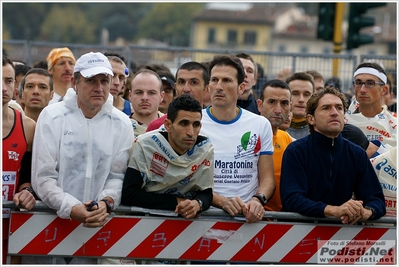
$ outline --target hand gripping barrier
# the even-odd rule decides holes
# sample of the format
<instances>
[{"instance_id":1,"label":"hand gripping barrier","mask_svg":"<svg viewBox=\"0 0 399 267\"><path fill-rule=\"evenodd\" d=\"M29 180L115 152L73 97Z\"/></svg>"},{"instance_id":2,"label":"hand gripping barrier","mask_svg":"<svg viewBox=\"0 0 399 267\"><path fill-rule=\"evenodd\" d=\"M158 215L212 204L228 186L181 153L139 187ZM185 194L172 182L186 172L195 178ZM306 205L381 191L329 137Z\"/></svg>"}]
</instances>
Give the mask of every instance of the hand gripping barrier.
<instances>
[{"instance_id":1,"label":"hand gripping barrier","mask_svg":"<svg viewBox=\"0 0 399 267\"><path fill-rule=\"evenodd\" d=\"M29 212L12 211L9 233L9 255L20 255L69 256L109 258L156 259L168 260L255 263L322 263L323 252L328 261L343 263L339 251L348 253L355 243L359 251L352 260L360 264L373 255L373 261L388 264L396 264L396 218L384 217L376 221L350 226L341 224L339 220L332 218L313 218L302 216L296 213L266 212L264 221L253 224L246 223L240 218L232 218L219 210L207 210L199 219L187 220L182 218L158 216L164 212L133 207L120 206L114 213L118 214L125 213L134 215L112 215L102 228L86 228L76 221L61 219L39 201L34 210ZM12 203L3 203L3 207L15 208ZM381 251L390 245L387 251Z\"/></svg>"}]
</instances>

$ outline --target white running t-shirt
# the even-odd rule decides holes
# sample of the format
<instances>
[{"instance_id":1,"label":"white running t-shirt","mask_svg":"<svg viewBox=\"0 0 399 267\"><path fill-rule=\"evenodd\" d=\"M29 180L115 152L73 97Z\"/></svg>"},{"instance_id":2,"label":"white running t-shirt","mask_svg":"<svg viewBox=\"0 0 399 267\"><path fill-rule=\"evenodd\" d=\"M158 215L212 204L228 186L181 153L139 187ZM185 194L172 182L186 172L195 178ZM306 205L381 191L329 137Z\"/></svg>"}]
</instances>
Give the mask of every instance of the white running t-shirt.
<instances>
[{"instance_id":1,"label":"white running t-shirt","mask_svg":"<svg viewBox=\"0 0 399 267\"><path fill-rule=\"evenodd\" d=\"M238 195L244 202L248 202L257 191L259 183L258 180L258 165L259 156L263 154L273 155L273 147L272 142L273 138L272 129L269 121L264 117L240 108L240 112L234 120L226 122L217 120L211 113L209 107L203 110L202 127L200 133L209 137L210 140L214 147L214 192L220 195L230 198Z\"/></svg>"}]
</instances>

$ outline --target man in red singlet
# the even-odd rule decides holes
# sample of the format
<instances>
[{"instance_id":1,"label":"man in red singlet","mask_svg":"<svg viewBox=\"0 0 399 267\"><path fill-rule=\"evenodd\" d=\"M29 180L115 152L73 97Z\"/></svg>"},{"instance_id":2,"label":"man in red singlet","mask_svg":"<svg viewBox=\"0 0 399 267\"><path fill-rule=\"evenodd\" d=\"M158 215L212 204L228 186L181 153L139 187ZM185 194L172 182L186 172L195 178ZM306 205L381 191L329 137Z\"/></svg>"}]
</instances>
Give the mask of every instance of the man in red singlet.
<instances>
[{"instance_id":1,"label":"man in red singlet","mask_svg":"<svg viewBox=\"0 0 399 267\"><path fill-rule=\"evenodd\" d=\"M2 68L2 123L3 149L2 190L2 201L14 201L15 205L20 206L28 210L32 209L36 203L35 194L31 186L30 180L31 174L31 156L32 144L36 123L31 119L8 106L8 102L12 99L14 89L15 77L15 71L13 63L9 58L3 55ZM8 243L8 234L10 213L11 209L3 208L3 255L2 264L6 263ZM11 257L11 263L18 263L19 257Z\"/></svg>"}]
</instances>

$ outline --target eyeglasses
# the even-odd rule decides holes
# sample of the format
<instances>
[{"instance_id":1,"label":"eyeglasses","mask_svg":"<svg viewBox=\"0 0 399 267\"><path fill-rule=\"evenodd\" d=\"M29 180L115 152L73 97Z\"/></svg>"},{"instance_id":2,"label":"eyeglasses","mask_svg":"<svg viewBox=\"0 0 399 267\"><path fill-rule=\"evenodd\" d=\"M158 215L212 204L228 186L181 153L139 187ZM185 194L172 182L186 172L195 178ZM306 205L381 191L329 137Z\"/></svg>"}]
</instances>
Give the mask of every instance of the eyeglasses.
<instances>
[{"instance_id":1,"label":"eyeglasses","mask_svg":"<svg viewBox=\"0 0 399 267\"><path fill-rule=\"evenodd\" d=\"M354 87L359 88L361 88L363 84L364 84L366 88L375 88L373 87L377 84L382 85L386 85L382 82L377 82L373 80L368 80L364 82L363 82L359 80L355 80L357 81L353 81L353 83Z\"/></svg>"}]
</instances>

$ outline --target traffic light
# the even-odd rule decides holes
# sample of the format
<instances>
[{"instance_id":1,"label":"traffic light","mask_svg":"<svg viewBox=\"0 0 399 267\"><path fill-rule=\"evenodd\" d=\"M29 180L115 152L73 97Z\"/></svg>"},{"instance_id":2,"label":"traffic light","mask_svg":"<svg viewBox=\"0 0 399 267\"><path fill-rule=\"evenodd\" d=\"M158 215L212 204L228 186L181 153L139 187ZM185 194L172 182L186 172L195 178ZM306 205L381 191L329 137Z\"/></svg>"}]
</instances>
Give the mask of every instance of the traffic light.
<instances>
[{"instance_id":1,"label":"traffic light","mask_svg":"<svg viewBox=\"0 0 399 267\"><path fill-rule=\"evenodd\" d=\"M361 45L372 43L375 41L373 35L369 34L360 33L360 30L365 27L373 26L375 23L374 17L364 15L369 9L384 6L387 4L385 3L350 3L350 8L348 21L349 25L348 29L347 44L346 46L347 50L351 50L351 49L359 47Z\"/></svg>"},{"instance_id":2,"label":"traffic light","mask_svg":"<svg viewBox=\"0 0 399 267\"><path fill-rule=\"evenodd\" d=\"M334 29L335 11L336 7L336 3L319 3L318 23L317 30L317 39L322 39L326 41L333 41Z\"/></svg>"}]
</instances>

